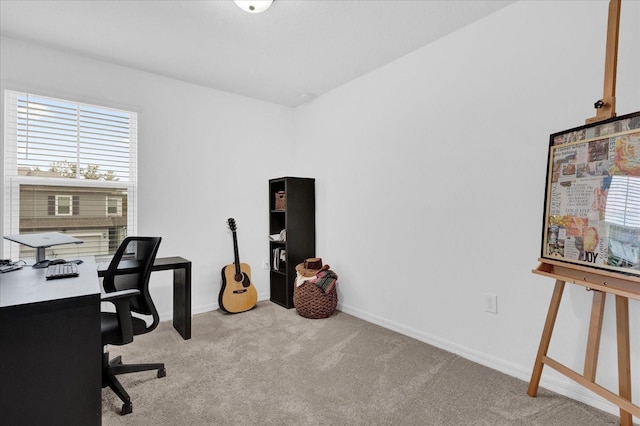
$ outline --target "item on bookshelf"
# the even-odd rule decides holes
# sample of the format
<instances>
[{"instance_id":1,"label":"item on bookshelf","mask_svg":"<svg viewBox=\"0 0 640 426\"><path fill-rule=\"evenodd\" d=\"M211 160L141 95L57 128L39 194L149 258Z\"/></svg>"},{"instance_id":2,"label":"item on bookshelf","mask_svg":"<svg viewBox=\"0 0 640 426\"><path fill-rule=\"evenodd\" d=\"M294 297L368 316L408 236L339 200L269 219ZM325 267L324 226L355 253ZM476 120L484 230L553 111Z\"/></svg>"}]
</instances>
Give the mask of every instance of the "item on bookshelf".
<instances>
[{"instance_id":1,"label":"item on bookshelf","mask_svg":"<svg viewBox=\"0 0 640 426\"><path fill-rule=\"evenodd\" d=\"M275 209L278 210L285 210L286 208L286 195L285 191L279 191L275 193Z\"/></svg>"},{"instance_id":2,"label":"item on bookshelf","mask_svg":"<svg viewBox=\"0 0 640 426\"><path fill-rule=\"evenodd\" d=\"M640 111L556 133L550 135L546 191L546 199L541 257L601 269L640 276Z\"/></svg>"},{"instance_id":3,"label":"item on bookshelf","mask_svg":"<svg viewBox=\"0 0 640 426\"><path fill-rule=\"evenodd\" d=\"M286 264L286 249L282 247L278 247L273 250L273 270L277 270L276 271L280 270L284 268Z\"/></svg>"},{"instance_id":4,"label":"item on bookshelf","mask_svg":"<svg viewBox=\"0 0 640 426\"><path fill-rule=\"evenodd\" d=\"M236 224L234 218L228 218L228 225L231 230L233 235L234 253L234 263L226 266L222 270L222 285L219 294L219 305L222 310L229 313L240 313L254 308L257 302L257 292L251 280L251 269L249 265L245 263L240 263L236 231Z\"/></svg>"},{"instance_id":5,"label":"item on bookshelf","mask_svg":"<svg viewBox=\"0 0 640 426\"><path fill-rule=\"evenodd\" d=\"M269 237L270 241L281 242L286 242L286 230L284 229L277 234L271 234Z\"/></svg>"}]
</instances>

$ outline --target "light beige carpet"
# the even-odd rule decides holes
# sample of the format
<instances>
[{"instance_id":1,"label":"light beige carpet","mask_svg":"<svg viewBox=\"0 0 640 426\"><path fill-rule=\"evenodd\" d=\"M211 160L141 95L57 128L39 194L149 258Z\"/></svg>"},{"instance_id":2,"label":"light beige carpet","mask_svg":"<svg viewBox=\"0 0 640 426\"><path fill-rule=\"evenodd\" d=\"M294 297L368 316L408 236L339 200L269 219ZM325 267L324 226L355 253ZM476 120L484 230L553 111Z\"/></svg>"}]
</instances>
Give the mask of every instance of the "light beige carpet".
<instances>
[{"instance_id":1,"label":"light beige carpet","mask_svg":"<svg viewBox=\"0 0 640 426\"><path fill-rule=\"evenodd\" d=\"M132 344L122 347L110 346L111 356L122 355L124 362L165 362L167 377L158 379L152 371L119 376L132 398L133 414L120 416L121 401L108 389L103 389L103 425L439 425L520 425L597 426L618 424L618 418L585 405L542 389L535 399L526 395L527 383L474 363L455 355L340 312L327 319L310 320L270 302L260 302L254 310L232 316L216 311L193 316L192 340L184 341L168 322L162 324L152 333L137 337Z\"/></svg>"}]
</instances>

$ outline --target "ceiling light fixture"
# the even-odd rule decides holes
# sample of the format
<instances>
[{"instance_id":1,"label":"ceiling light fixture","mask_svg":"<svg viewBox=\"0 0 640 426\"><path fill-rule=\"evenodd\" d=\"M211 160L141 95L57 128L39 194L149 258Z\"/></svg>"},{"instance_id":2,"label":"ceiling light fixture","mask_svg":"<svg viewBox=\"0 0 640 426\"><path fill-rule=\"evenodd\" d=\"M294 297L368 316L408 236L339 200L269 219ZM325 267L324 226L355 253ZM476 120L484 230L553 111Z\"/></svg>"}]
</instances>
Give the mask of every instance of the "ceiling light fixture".
<instances>
[{"instance_id":1,"label":"ceiling light fixture","mask_svg":"<svg viewBox=\"0 0 640 426\"><path fill-rule=\"evenodd\" d=\"M304 103L308 102L312 100L317 96L311 93L305 92L299 94L299 99Z\"/></svg>"},{"instance_id":2,"label":"ceiling light fixture","mask_svg":"<svg viewBox=\"0 0 640 426\"><path fill-rule=\"evenodd\" d=\"M243 10L250 13L259 13L263 12L269 8L272 4L274 0L234 0L237 6Z\"/></svg>"}]
</instances>

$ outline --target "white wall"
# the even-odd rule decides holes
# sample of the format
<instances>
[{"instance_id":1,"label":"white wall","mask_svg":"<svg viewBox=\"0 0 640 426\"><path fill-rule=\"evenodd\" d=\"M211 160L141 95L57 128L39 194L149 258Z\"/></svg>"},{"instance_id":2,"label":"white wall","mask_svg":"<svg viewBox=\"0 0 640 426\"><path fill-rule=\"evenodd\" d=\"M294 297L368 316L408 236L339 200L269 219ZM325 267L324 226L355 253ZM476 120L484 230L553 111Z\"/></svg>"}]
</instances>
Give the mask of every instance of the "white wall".
<instances>
[{"instance_id":1,"label":"white wall","mask_svg":"<svg viewBox=\"0 0 640 426\"><path fill-rule=\"evenodd\" d=\"M338 272L340 305L344 311L445 348L527 381L530 375L553 283L529 272L538 265L548 134L578 125L595 113L591 106L602 94L607 1L522 1L293 110L5 38L1 39L0 76L4 87L140 111L140 233L163 235L160 256L181 255L194 261L193 298L194 313L216 308L221 267L232 260L231 238L225 223L229 216L237 218L241 260L254 265L253 278L262 299L268 298L268 277L259 267L267 251L267 179L287 175L316 177L317 225L317 253ZM549 354L581 371L591 296L582 289L568 287L565 294ZM640 110L639 2L624 1L620 41L617 112L621 114ZM598 380L610 389L617 389L613 303L607 302ZM614 412L612 407L546 367L542 385ZM156 273L153 284L164 319L171 315L170 273ZM639 377L640 303L631 302L633 378ZM484 293L498 294L498 315L484 313ZM640 382L634 379L635 402L640 394ZM296 158L306 158L296 170L293 165Z\"/></svg>"},{"instance_id":2,"label":"white wall","mask_svg":"<svg viewBox=\"0 0 640 426\"><path fill-rule=\"evenodd\" d=\"M539 258L548 140L551 133L584 124L584 120L595 115L592 104L602 96L607 8L607 1L522 1L341 87L295 110L296 153L314 153L314 159L295 172L317 178L317 254L339 274L339 297L342 310L460 354L529 381L554 281L531 273ZM591 297L584 289L570 285L565 291L549 355L582 372ZM640 110L640 2L623 1L617 87L618 115ZM597 381L608 388L617 391L614 303L607 301ZM614 407L546 367L541 384L615 413ZM640 302L631 301L631 318L633 395L640 402ZM498 295L498 315L484 312L484 293Z\"/></svg>"},{"instance_id":3,"label":"white wall","mask_svg":"<svg viewBox=\"0 0 640 426\"><path fill-rule=\"evenodd\" d=\"M1 38L0 76L3 89L23 90L38 94L139 111L139 184L138 201L139 235L158 235L164 237L158 256L181 256L193 261L193 312L201 312L217 308L222 266L233 262L233 243L226 221L230 216L237 220L240 260L254 266L253 279L261 299L269 298L268 272L261 269L262 259L268 257L268 179L289 174L293 144L293 109L287 108L146 73L7 38ZM151 290L163 319L172 318L172 272L153 273Z\"/></svg>"}]
</instances>

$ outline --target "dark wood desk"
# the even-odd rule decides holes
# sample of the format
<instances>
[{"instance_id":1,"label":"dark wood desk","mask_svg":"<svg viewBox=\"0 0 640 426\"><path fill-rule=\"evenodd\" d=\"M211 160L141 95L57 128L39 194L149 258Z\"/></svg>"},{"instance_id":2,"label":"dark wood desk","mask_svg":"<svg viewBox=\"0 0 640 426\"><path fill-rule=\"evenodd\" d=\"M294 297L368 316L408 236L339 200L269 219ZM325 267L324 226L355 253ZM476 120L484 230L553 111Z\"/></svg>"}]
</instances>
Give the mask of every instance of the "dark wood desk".
<instances>
[{"instance_id":1,"label":"dark wood desk","mask_svg":"<svg viewBox=\"0 0 640 426\"><path fill-rule=\"evenodd\" d=\"M47 281L45 277L46 269L34 269L28 266L20 270L0 274L0 423L7 425L101 425L101 351L100 314L100 286L93 257L87 257L79 267L80 277Z\"/></svg>"},{"instance_id":2,"label":"dark wood desk","mask_svg":"<svg viewBox=\"0 0 640 426\"><path fill-rule=\"evenodd\" d=\"M162 258L156 258L153 266L152 271L158 271L173 270L173 326L185 340L191 339L191 261L185 259L181 257L166 257ZM108 262L98 264L98 276L103 277L108 266Z\"/></svg>"}]
</instances>

